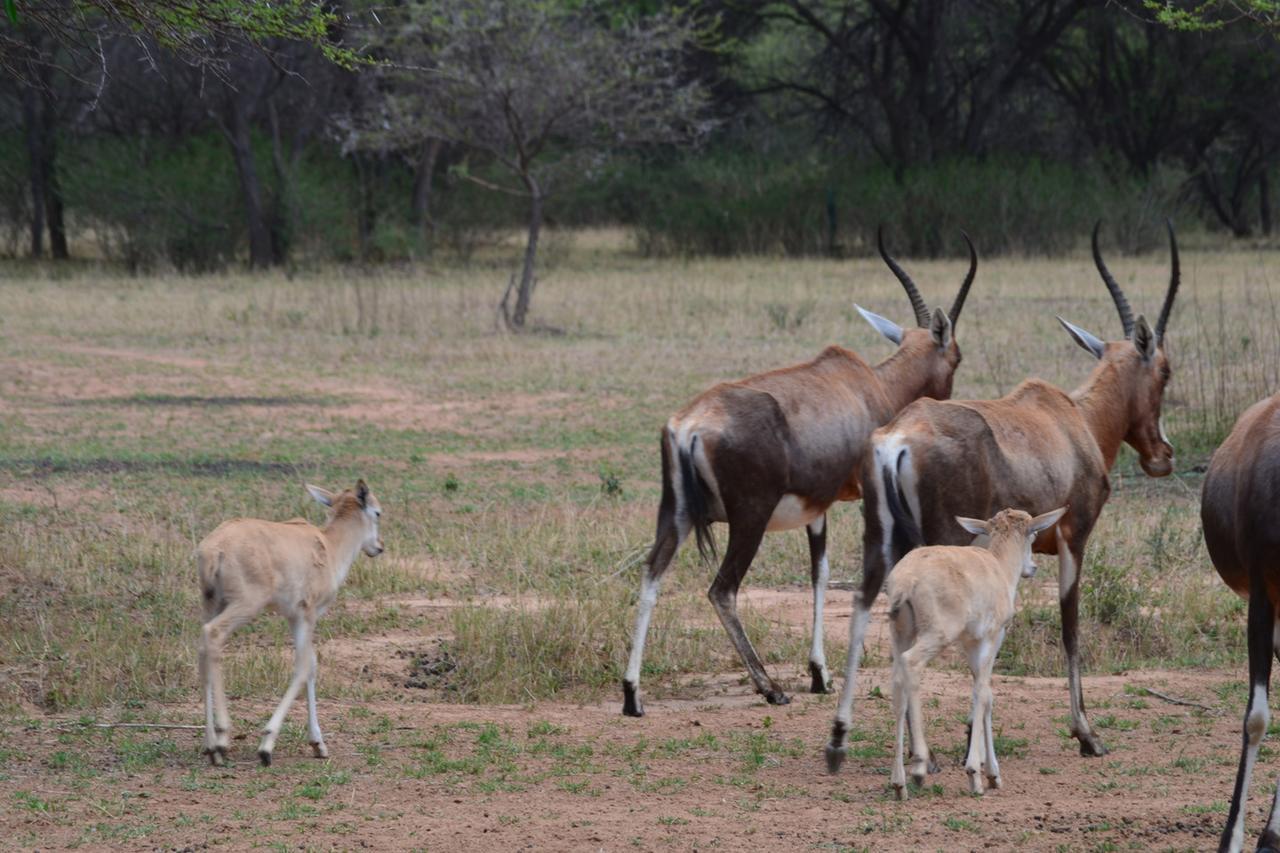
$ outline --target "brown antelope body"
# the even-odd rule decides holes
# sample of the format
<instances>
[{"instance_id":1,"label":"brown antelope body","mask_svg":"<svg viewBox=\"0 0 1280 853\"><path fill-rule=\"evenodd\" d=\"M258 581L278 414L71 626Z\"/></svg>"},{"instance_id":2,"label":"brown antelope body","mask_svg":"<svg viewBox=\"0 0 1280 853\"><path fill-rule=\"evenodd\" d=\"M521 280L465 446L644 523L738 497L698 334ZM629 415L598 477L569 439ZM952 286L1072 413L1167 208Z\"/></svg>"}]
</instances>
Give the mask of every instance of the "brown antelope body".
<instances>
[{"instance_id":1,"label":"brown antelope body","mask_svg":"<svg viewBox=\"0 0 1280 853\"><path fill-rule=\"evenodd\" d=\"M1073 732L1084 755L1105 755L1105 746L1092 732L1085 714L1079 669L1077 627L1079 573L1087 540L1110 492L1108 474L1123 442L1135 448L1146 474L1159 477L1172 472L1173 449L1164 436L1160 421L1163 392L1171 371L1161 344L1180 278L1176 241L1170 224L1171 282L1154 332L1141 315L1134 321L1126 298L1105 267L1097 247L1097 227L1093 236L1094 259L1119 311L1125 335L1122 341L1105 343L1089 333L1058 318L1076 342L1100 360L1086 382L1070 395L1039 379L1026 380L1005 397L991 401L916 401L873 435L862 469L865 515L862 583L855 593L846 675L827 752L828 769L835 773L844 758L844 738L850 724L857 673L871 606L892 566L914 545L892 518L884 495L887 489L897 490L927 545L962 545L974 538L955 521L956 516L987 518L1003 507L1015 506L1036 514L1066 505L1067 513L1055 527L1042 533L1033 545L1037 553L1058 554L1063 643L1066 656Z\"/></svg>"},{"instance_id":2,"label":"brown antelope body","mask_svg":"<svg viewBox=\"0 0 1280 853\"><path fill-rule=\"evenodd\" d=\"M332 603L360 551L373 558L384 551L378 530L381 511L378 502L361 479L354 489L335 494L312 484L305 486L315 500L330 509L325 527L318 528L301 518L282 523L253 519L235 519L222 524L197 545L196 554L204 617L199 653L200 671L206 702L206 729L204 751L215 766L225 761L230 744L230 722L223 681L222 654L229 635L270 606L289 621L295 648L294 674L285 694L268 723L257 754L264 765L269 765L282 722L304 682L307 692L309 741L317 758L328 756L318 721L315 694L317 662L313 645L316 620Z\"/></svg>"},{"instance_id":3,"label":"brown antelope body","mask_svg":"<svg viewBox=\"0 0 1280 853\"><path fill-rule=\"evenodd\" d=\"M908 798L903 755L904 728L911 713L913 780L919 785L924 783L928 750L918 696L920 677L928 663L941 651L952 645L962 645L974 679L972 714L973 726L965 766L972 794L984 793L983 775L992 789L1001 787L1000 770L995 752L992 720L993 696L990 684L994 663L1013 615L1019 578L1033 576L1036 568L1030 547L1038 533L1054 525L1066 511L1061 508L1035 518L1015 508L1004 510L988 521L958 517L955 521L970 534L988 538L988 546L929 546L910 551L894 568L888 582L889 614L894 657L893 676L893 700L896 723L895 754L890 778L899 800ZM909 529L915 528L892 491L886 495L893 514Z\"/></svg>"},{"instance_id":4,"label":"brown antelope body","mask_svg":"<svg viewBox=\"0 0 1280 853\"><path fill-rule=\"evenodd\" d=\"M865 319L899 347L887 360L873 367L852 351L832 345L811 362L712 387L670 418L661 435L662 493L655 539L644 569L628 667L624 677L624 715L642 716L638 687L646 635L662 577L691 529L704 556L715 551L710 531L712 521L729 524L728 546L708 595L758 691L772 704L784 704L790 700L767 672L744 631L737 612L737 592L766 532L807 527L814 595L813 638L809 663L813 692L828 692L829 681L822 640L822 615L829 570L826 554L826 511L834 502L862 496L857 474L869 435L904 406L921 396L948 397L961 354L952 334L976 271L977 257L970 241L970 269L948 314L937 308L931 316L911 279L885 251L881 240L880 253L909 294L919 327L905 330L890 321L859 308Z\"/></svg>"},{"instance_id":5,"label":"brown antelope body","mask_svg":"<svg viewBox=\"0 0 1280 853\"><path fill-rule=\"evenodd\" d=\"M1269 721L1269 682L1273 655L1280 654L1280 393L1254 405L1241 416L1228 437L1212 456L1203 486L1201 514L1206 545L1217 571L1230 588L1248 601L1247 643L1250 693L1244 720L1242 752L1226 826L1220 841L1220 850L1238 851L1242 848L1249 783ZM1280 789L1259 842L1257 850L1280 849Z\"/></svg>"}]
</instances>

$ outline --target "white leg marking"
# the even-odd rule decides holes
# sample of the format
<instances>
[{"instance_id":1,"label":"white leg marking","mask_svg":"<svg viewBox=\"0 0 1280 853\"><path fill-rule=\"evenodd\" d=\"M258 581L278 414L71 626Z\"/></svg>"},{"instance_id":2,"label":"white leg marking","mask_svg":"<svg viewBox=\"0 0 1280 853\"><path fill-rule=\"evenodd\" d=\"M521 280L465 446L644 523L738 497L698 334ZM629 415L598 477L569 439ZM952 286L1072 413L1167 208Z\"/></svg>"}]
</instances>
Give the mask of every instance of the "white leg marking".
<instances>
[{"instance_id":1,"label":"white leg marking","mask_svg":"<svg viewBox=\"0 0 1280 853\"><path fill-rule=\"evenodd\" d=\"M1243 783L1241 789L1240 806L1232 833L1231 849L1237 851L1243 848L1244 824L1250 781L1260 748L1261 743L1269 723L1269 713L1267 691L1264 685L1254 685L1244 728L1248 740L1245 766L1243 772Z\"/></svg>"},{"instance_id":2,"label":"white leg marking","mask_svg":"<svg viewBox=\"0 0 1280 853\"><path fill-rule=\"evenodd\" d=\"M824 647L823 619L825 596L829 579L829 564L825 552L819 563L818 576L814 589L813 614L813 630L811 650L809 660L820 669L824 683L828 680L828 675Z\"/></svg>"},{"instance_id":3,"label":"white leg marking","mask_svg":"<svg viewBox=\"0 0 1280 853\"><path fill-rule=\"evenodd\" d=\"M649 578L647 569L642 582L636 620L632 637L632 646L628 666L624 677L627 682L638 687L647 632L660 587L660 580Z\"/></svg>"},{"instance_id":4,"label":"white leg marking","mask_svg":"<svg viewBox=\"0 0 1280 853\"><path fill-rule=\"evenodd\" d=\"M864 640L870 617L870 605L861 601L861 592L855 592L853 613L850 622L850 638L843 685L837 706L836 721L844 724L847 728L850 722L856 689L856 678L862 653Z\"/></svg>"}]
</instances>

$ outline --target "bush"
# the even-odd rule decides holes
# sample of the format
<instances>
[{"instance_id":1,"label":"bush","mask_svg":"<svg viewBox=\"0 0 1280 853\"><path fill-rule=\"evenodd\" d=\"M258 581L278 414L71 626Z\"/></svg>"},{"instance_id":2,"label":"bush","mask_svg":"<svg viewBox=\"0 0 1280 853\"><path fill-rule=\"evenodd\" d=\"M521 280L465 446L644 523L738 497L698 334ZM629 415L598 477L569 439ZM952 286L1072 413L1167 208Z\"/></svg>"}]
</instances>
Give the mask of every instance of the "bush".
<instances>
[{"instance_id":1,"label":"bush","mask_svg":"<svg viewBox=\"0 0 1280 853\"><path fill-rule=\"evenodd\" d=\"M815 156L794 158L722 151L703 154L658 168L634 163L616 170L609 178L617 218L635 226L640 252L651 255L838 255L874 253L876 228L883 223L893 227L896 251L909 255L938 256L965 252L957 234L961 228L972 234L984 255L1006 253L1055 254L1081 244L1097 218L1104 217L1123 248L1138 251L1161 238L1154 226L1170 213L1176 198L1177 176L1161 174L1145 184L1130 180L1111 181L1101 167L1084 170L1036 159L945 162L907 171L899 183L887 166L855 162L825 163Z\"/></svg>"}]
</instances>

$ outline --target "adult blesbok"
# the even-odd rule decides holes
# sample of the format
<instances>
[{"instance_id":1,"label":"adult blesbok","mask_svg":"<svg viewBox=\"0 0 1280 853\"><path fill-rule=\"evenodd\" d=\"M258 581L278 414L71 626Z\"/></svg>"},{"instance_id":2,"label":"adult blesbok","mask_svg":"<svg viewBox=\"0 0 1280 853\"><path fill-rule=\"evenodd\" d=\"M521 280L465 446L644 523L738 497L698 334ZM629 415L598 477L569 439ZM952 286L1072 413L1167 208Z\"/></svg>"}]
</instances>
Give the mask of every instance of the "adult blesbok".
<instances>
[{"instance_id":1,"label":"adult blesbok","mask_svg":"<svg viewBox=\"0 0 1280 853\"><path fill-rule=\"evenodd\" d=\"M336 494L316 486L305 486L314 499L330 510L323 530L300 518L283 523L252 519L236 519L223 523L197 545L196 554L204 615L199 651L200 675L206 698L206 731L204 751L215 766L226 759L230 743L230 722L223 682L222 653L230 634L271 606L289 621L295 646L294 674L284 696L267 725L257 754L264 765L270 765L275 742L285 717L304 682L307 690L309 741L317 757L328 757L318 721L315 691L317 663L313 643L316 620L332 604L359 551L373 558L384 551L379 533L380 505L362 479L352 489Z\"/></svg>"},{"instance_id":2,"label":"adult blesbok","mask_svg":"<svg viewBox=\"0 0 1280 853\"><path fill-rule=\"evenodd\" d=\"M911 278L885 251L882 233L878 241L881 255L908 294L919 328L905 329L858 306L864 318L899 349L874 368L851 350L831 345L812 361L712 387L670 418L661 434L662 490L655 540L645 564L629 662L624 678L624 715L642 716L638 687L646 635L662 577L691 529L704 558L716 552L709 525L727 521L730 535L723 560L708 595L757 689L771 704L785 704L790 700L767 672L744 631L737 612L737 592L766 532L807 527L814 595L812 644L809 663L812 692L828 692L829 680L823 647L822 614L828 576L826 512L835 501L859 499L858 471L869 435L904 406L921 396L948 397L961 355L953 334L977 268L977 253L966 234L971 266L948 313L937 307L931 315Z\"/></svg>"},{"instance_id":3,"label":"adult blesbok","mask_svg":"<svg viewBox=\"0 0 1280 853\"><path fill-rule=\"evenodd\" d=\"M1250 693L1244 720L1242 753L1227 821L1220 843L1220 850L1238 851L1242 848L1249 782L1270 717L1268 707L1272 655L1280 652L1280 393L1252 406L1240 417L1229 436L1213 455L1203 485L1201 514L1205 540L1216 570L1231 589L1248 600L1247 643ZM1257 849L1280 849L1280 789Z\"/></svg>"},{"instance_id":4,"label":"adult blesbok","mask_svg":"<svg viewBox=\"0 0 1280 853\"><path fill-rule=\"evenodd\" d=\"M1079 573L1087 539L1110 493L1108 474L1123 442L1137 450L1145 473L1159 477L1172 472L1174 451L1164 435L1160 418L1163 393L1171 371L1162 343L1179 283L1179 261L1172 224L1168 224L1172 272L1162 309L1154 331L1141 315L1135 321L1125 295L1102 261L1094 227L1093 259L1119 311L1125 339L1108 343L1059 318L1074 340L1100 361L1083 385L1069 394L1039 379L1026 380L1005 397L990 401L916 401L873 435L862 469L865 525L862 582L854 597L846 674L827 751L828 768L834 773L843 761L845 736L851 720L856 678L872 604L889 570L913 544L894 523L885 499L886 488L898 489L926 544L966 544L974 538L955 521L956 516L987 518L1003 507L1016 506L1036 515L1066 505L1069 512L1055 527L1040 534L1034 546L1037 553L1058 554L1060 603L1071 707L1071 728L1083 755L1105 755L1105 746L1092 732L1085 714L1079 670L1077 628Z\"/></svg>"}]
</instances>

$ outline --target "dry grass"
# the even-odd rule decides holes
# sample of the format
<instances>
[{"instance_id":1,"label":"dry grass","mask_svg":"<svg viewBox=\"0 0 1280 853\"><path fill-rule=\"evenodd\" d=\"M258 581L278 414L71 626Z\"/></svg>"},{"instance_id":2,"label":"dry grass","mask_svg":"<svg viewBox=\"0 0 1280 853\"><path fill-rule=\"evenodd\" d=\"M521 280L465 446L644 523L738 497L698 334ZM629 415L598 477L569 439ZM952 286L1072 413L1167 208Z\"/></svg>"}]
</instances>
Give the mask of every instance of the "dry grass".
<instances>
[{"instance_id":1,"label":"dry grass","mask_svg":"<svg viewBox=\"0 0 1280 853\"><path fill-rule=\"evenodd\" d=\"M324 636L357 638L390 629L390 612L355 605L414 594L472 601L422 632L444 638L459 666L443 695L489 701L612 690L626 647L640 553L650 536L658 495L656 435L667 414L710 383L808 358L833 341L879 360L891 349L856 317L852 302L904 321L909 306L879 261L652 261L631 256L615 234L565 239L536 297L535 316L556 331L515 338L495 332L494 302L506 272L496 264L387 270L335 269L306 275L127 278L93 268L13 267L0 283L0 621L0 704L33 711L193 696L196 605L190 550L219 520L237 515L318 517L299 487L303 478L336 485L364 475L382 499L390 561L360 562ZM1178 477L1146 480L1126 450L1085 571L1089 666L1110 669L1156 663L1191 665L1240 656L1241 610L1216 579L1199 544L1196 470L1245 404L1280 386L1280 335L1270 255L1262 252L1185 252L1183 293L1168 339L1175 376L1165 418L1180 455ZM1107 338L1119 331L1114 311L1086 256L984 262L958 332L966 357L956 382L956 396L991 397L1031 374L1071 387L1092 367L1052 319L1059 313ZM686 552L677 564L657 610L645 689L658 692L685 672L738 666L702 595L713 574ZM264 621L232 642L231 691L274 696L287 678L283 626ZM1056 673L1060 667L1053 593L1031 591L1002 659L1008 671ZM769 536L747 584L779 587L808 585L804 536ZM782 677L800 677L807 629L755 613L751 627ZM1166 256L1111 261L1137 310L1156 314L1167 278ZM856 507L833 513L833 575L846 580L858 574L860 521ZM964 269L958 262L909 263L930 304L949 304ZM331 678L321 684L328 694L363 695L379 685ZM517 600L501 611L485 604L496 593Z\"/></svg>"}]
</instances>

